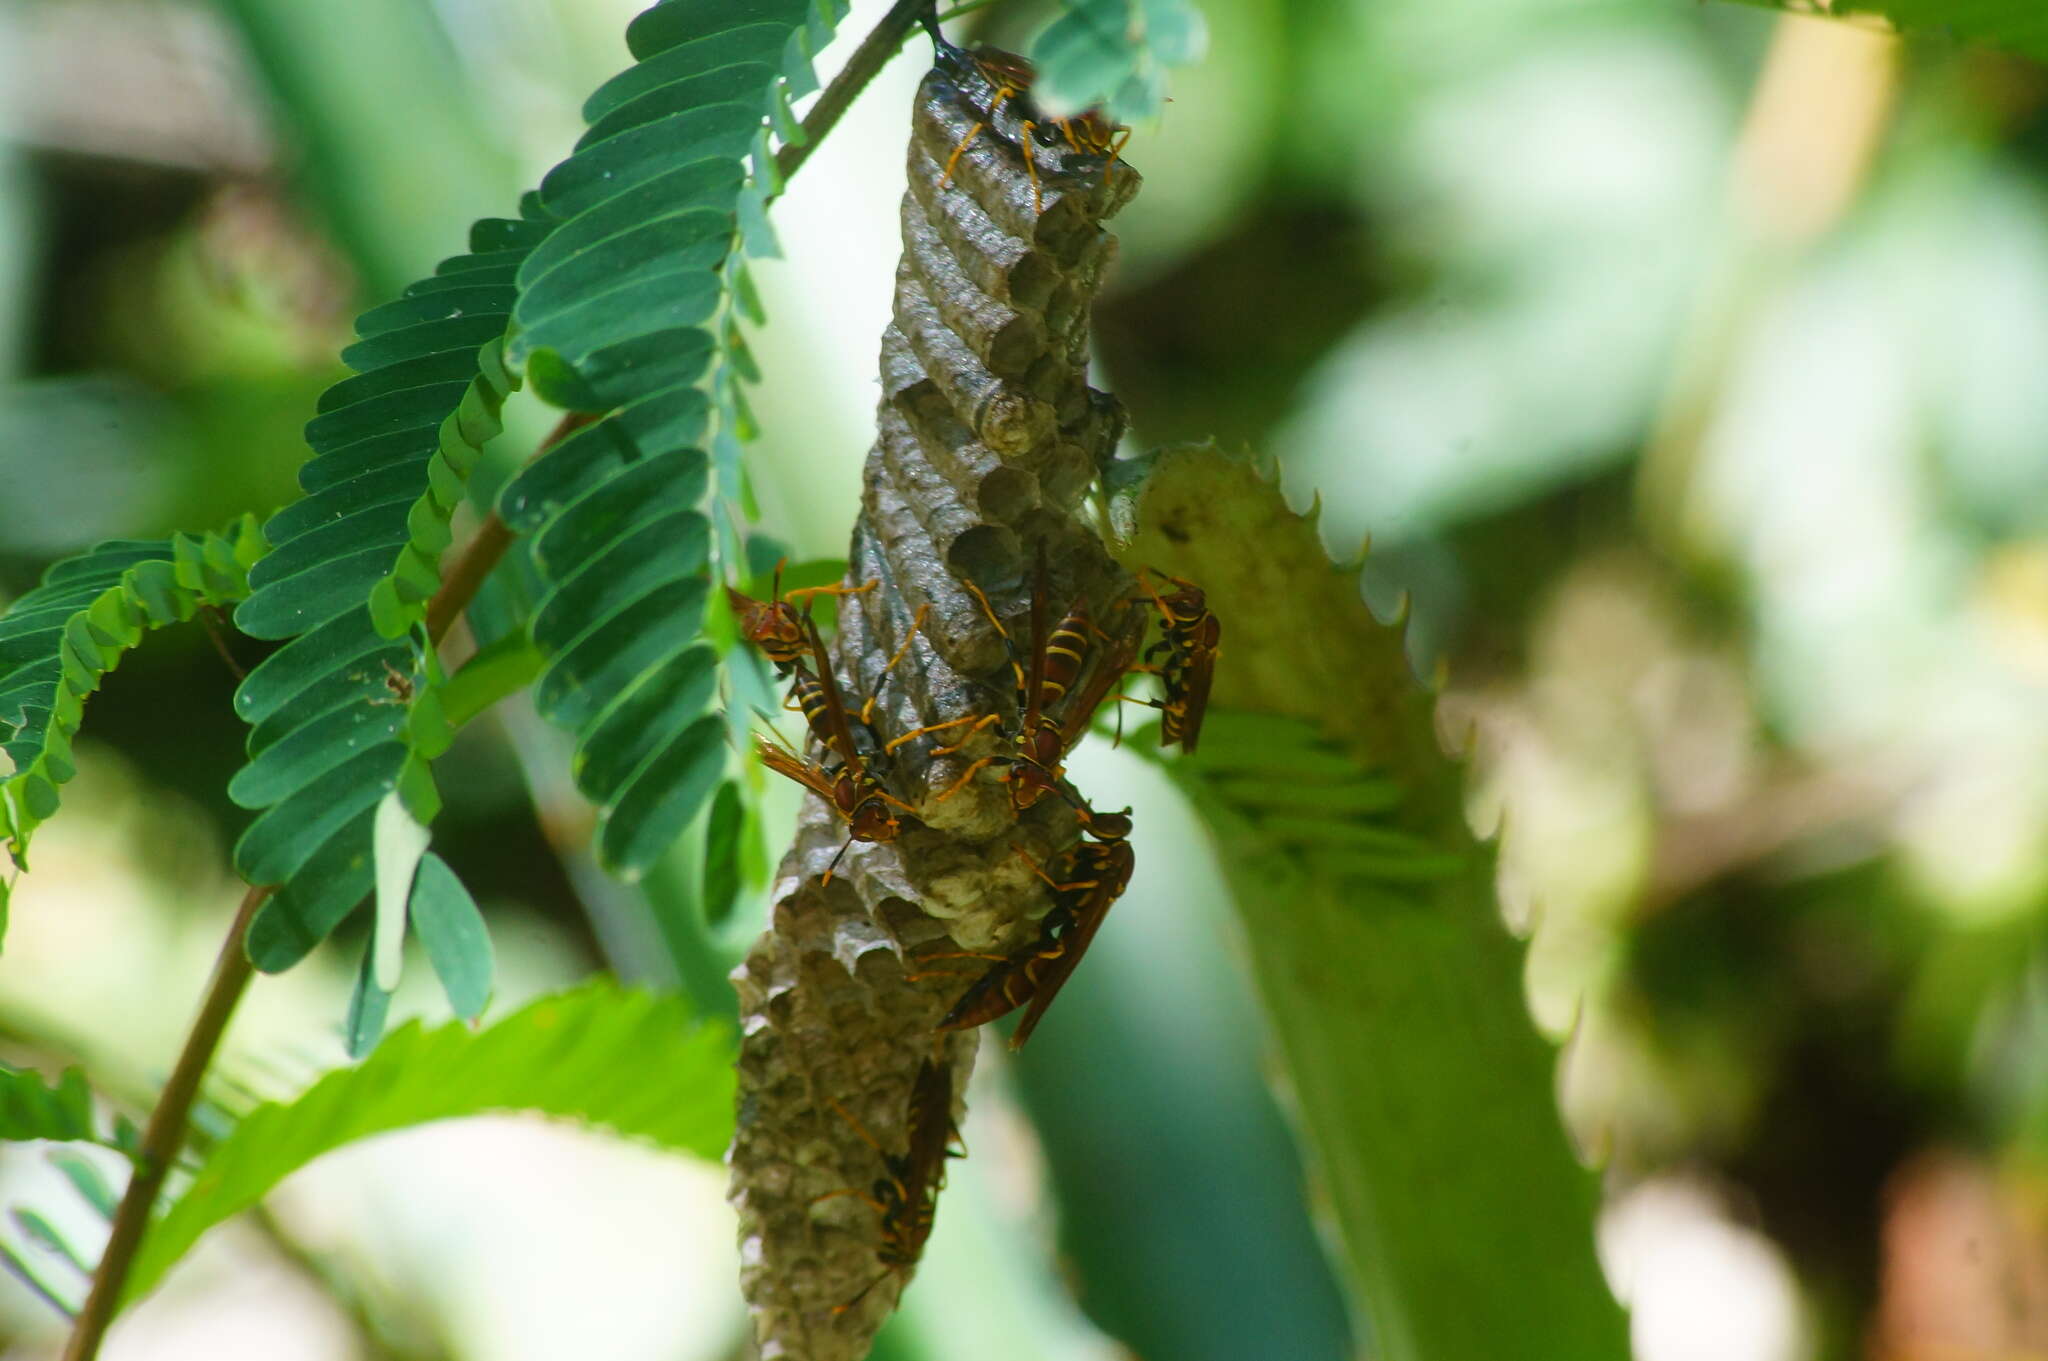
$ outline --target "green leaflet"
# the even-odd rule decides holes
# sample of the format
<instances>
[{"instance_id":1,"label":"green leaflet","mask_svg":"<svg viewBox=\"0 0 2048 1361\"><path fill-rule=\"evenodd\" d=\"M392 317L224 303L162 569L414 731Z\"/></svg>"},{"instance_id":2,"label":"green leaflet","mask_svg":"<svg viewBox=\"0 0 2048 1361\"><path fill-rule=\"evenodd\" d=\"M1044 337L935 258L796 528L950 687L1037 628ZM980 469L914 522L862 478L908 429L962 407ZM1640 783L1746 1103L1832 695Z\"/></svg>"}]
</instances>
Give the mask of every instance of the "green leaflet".
<instances>
[{"instance_id":1,"label":"green leaflet","mask_svg":"<svg viewBox=\"0 0 2048 1361\"><path fill-rule=\"evenodd\" d=\"M12 760L12 773L0 777L0 828L15 864L24 868L32 832L58 810L61 786L73 777L72 742L82 722L85 700L147 630L190 619L202 606L230 606L247 595L247 574L265 547L254 517L245 517L221 533L151 542L112 541L50 567L39 585L19 598L0 618L0 749ZM6 885L0 880L0 925L4 925Z\"/></svg>"},{"instance_id":2,"label":"green leaflet","mask_svg":"<svg viewBox=\"0 0 2048 1361\"><path fill-rule=\"evenodd\" d=\"M731 1033L724 1025L698 1020L678 997L623 991L606 981L538 1000L477 1033L458 1021L428 1030L415 1021L392 1034L359 1066L331 1072L294 1100L260 1104L208 1153L187 1189L155 1223L138 1254L125 1298L129 1302L150 1291L208 1229L259 1202L284 1178L326 1152L381 1132L490 1111L529 1110L577 1120L668 1149L716 1159L729 1136L732 1111Z\"/></svg>"},{"instance_id":3,"label":"green leaflet","mask_svg":"<svg viewBox=\"0 0 2048 1361\"><path fill-rule=\"evenodd\" d=\"M0 1140L12 1142L36 1140L101 1142L93 1122L93 1098L81 1069L67 1068L54 1084L46 1083L41 1074L31 1070L19 1070L0 1065Z\"/></svg>"},{"instance_id":4,"label":"green leaflet","mask_svg":"<svg viewBox=\"0 0 2048 1361\"><path fill-rule=\"evenodd\" d=\"M711 589L711 562L734 542L726 505L740 496L736 458L707 454L728 448L744 417L738 382L752 368L732 319L744 245L766 248L762 209L776 188L767 128L793 98L817 87L810 63L844 13L843 0L673 0L640 13L626 34L636 64L598 89L583 109L590 126L572 155L542 178L539 204L560 225L521 265L509 359L548 402L605 417L560 442L510 483L498 503L506 524L527 535L544 592L528 624L535 648L547 659L534 693L541 714L576 736L573 777L599 810L598 856L610 870L634 877L686 830L719 785L730 757L716 703L717 651L698 642Z\"/></svg>"},{"instance_id":5,"label":"green leaflet","mask_svg":"<svg viewBox=\"0 0 2048 1361\"><path fill-rule=\"evenodd\" d=\"M480 1016L492 992L495 954L481 913L465 886L439 856L430 852L421 861L411 893L409 912L412 925L459 1019L473 1021Z\"/></svg>"},{"instance_id":6,"label":"green leaflet","mask_svg":"<svg viewBox=\"0 0 2048 1361\"><path fill-rule=\"evenodd\" d=\"M548 231L548 222L491 220L472 230L472 253L443 261L433 277L412 285L400 300L365 312L356 322L360 341L342 353L357 375L328 388L305 432L314 455L300 475L307 498L277 513L265 527L275 548L252 575L252 596L237 612L237 625L254 636L279 638L300 635L368 601L373 624L384 637L399 637L420 620L439 581L439 556L449 543L449 522L484 443L499 431L502 402L519 380L504 368L500 338L511 315L517 267Z\"/></svg>"},{"instance_id":7,"label":"green leaflet","mask_svg":"<svg viewBox=\"0 0 2048 1361\"><path fill-rule=\"evenodd\" d=\"M1784 0L1740 0L1747 4L1808 15L1829 14L1835 17L1866 15L1882 18L1908 35L1941 35L1961 41L2001 47L2043 61L2048 61L2048 11L2033 0L1839 0L1828 7L1812 3L1788 3Z\"/></svg>"},{"instance_id":8,"label":"green leaflet","mask_svg":"<svg viewBox=\"0 0 2048 1361\"><path fill-rule=\"evenodd\" d=\"M1113 510L1131 538L1122 560L1198 581L1223 629L1212 704L1199 755L1162 761L1209 826L1245 928L1246 947L1286 1064L1310 1151L1381 1355L1392 1361L1567 1360L1627 1356L1626 1320L1608 1293L1592 1249L1598 1186L1568 1148L1552 1093L1556 1054L1534 1028L1522 997L1521 952L1495 906L1493 853L1467 829L1459 768L1438 746L1432 697L1413 677L1401 630L1372 619L1353 571L1331 564L1310 517L1294 515L1274 485L1247 462L1201 448L1163 452ZM1285 656L1285 668L1237 661Z\"/></svg>"},{"instance_id":9,"label":"green leaflet","mask_svg":"<svg viewBox=\"0 0 2048 1361\"><path fill-rule=\"evenodd\" d=\"M250 572L250 595L235 615L238 626L255 636L292 639L253 671L236 693L236 710L250 725L249 762L230 784L231 798L260 813L235 848L237 870L252 883L279 886L252 923L246 946L259 969L289 968L324 937L365 897L372 883L372 810L394 788L418 822L430 823L439 805L429 766L451 740L452 726L443 713L440 672L422 629L426 605L440 585L440 557L450 542L450 519L485 442L499 432L502 401L519 383L501 359L520 267L552 226L531 200L522 220L488 219L472 227L469 254L448 259L396 301L364 312L343 358L357 373L326 390L306 431L312 455L299 475L306 497L273 515L265 527L274 547ZM357 1006L355 1031L374 1034L373 1015Z\"/></svg>"},{"instance_id":10,"label":"green leaflet","mask_svg":"<svg viewBox=\"0 0 2048 1361\"><path fill-rule=\"evenodd\" d=\"M717 926L727 919L742 890L742 864L753 820L744 792L737 782L729 780L719 786L706 824L701 895L701 904L705 922Z\"/></svg>"},{"instance_id":11,"label":"green leaflet","mask_svg":"<svg viewBox=\"0 0 2048 1361\"><path fill-rule=\"evenodd\" d=\"M1033 43L1030 56L1039 69L1033 96L1051 111L1073 111L1100 105L1114 122L1128 123L1155 116L1166 99L1166 68L1198 60L1206 45L1206 30L1200 11L1188 0L1062 0L1064 12Z\"/></svg>"},{"instance_id":12,"label":"green leaflet","mask_svg":"<svg viewBox=\"0 0 2048 1361\"><path fill-rule=\"evenodd\" d=\"M590 127L572 155L544 177L537 197L563 228L521 265L512 359L550 402L575 410L610 411L701 376L664 361L700 345L707 357L714 347L712 321L726 300L726 265L739 236L744 201L762 194L748 184L742 162L761 151L766 118L789 96L816 87L810 63L843 12L840 0L680 0L647 9L628 26L628 43L637 63L599 89L584 106Z\"/></svg>"}]
</instances>

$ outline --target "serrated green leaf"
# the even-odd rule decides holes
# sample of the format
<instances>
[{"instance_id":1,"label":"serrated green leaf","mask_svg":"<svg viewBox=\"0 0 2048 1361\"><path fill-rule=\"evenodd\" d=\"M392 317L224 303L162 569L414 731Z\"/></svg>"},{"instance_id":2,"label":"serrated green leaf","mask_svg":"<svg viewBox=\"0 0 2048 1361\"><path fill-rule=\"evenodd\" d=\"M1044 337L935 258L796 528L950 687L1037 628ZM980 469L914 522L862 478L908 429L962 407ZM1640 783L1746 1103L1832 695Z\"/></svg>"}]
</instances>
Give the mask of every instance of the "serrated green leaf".
<instances>
[{"instance_id":1,"label":"serrated green leaf","mask_svg":"<svg viewBox=\"0 0 2048 1361\"><path fill-rule=\"evenodd\" d=\"M420 863L409 908L412 924L457 1017L472 1021L481 1014L491 995L494 975L494 952L483 916L465 886L439 856L429 852Z\"/></svg>"},{"instance_id":2,"label":"serrated green leaf","mask_svg":"<svg viewBox=\"0 0 2048 1361\"><path fill-rule=\"evenodd\" d=\"M1316 531L1249 462L1206 448L1165 451L1117 510L1139 531L1120 556L1200 583L1224 633L1199 754L1161 761L1209 826L1245 928L1243 938L1349 1263L1377 1326L1396 1320L1403 1355L1487 1358L1539 1316L1545 1355L1626 1358L1627 1322L1609 1293L1593 1251L1599 1186L1570 1150L1553 1097L1556 1055L1535 1029L1523 1001L1521 948L1504 926L1494 895L1494 856L1468 829L1459 770L1438 745L1431 695L1414 678L1401 632L1372 618L1353 578L1334 572ZM1298 812L1271 792L1288 783L1316 793L1316 806ZM1233 666L1243 657L1287 656L1287 667Z\"/></svg>"},{"instance_id":3,"label":"serrated green leaf","mask_svg":"<svg viewBox=\"0 0 2048 1361\"><path fill-rule=\"evenodd\" d=\"M327 1152L376 1134L450 1118L496 1111L529 1110L582 1122L710 1160L718 1157L730 1133L733 1100L732 1039L727 1027L695 1019L680 998L622 991L610 983L595 983L533 1003L477 1033L458 1023L427 1029L414 1021L395 1032L360 1066L330 1073L294 1101L259 1104L207 1155L183 1194L156 1223L138 1253L124 1299L129 1302L150 1291L208 1229L257 1203L287 1176Z\"/></svg>"},{"instance_id":4,"label":"serrated green leaf","mask_svg":"<svg viewBox=\"0 0 2048 1361\"><path fill-rule=\"evenodd\" d=\"M536 529L572 501L588 493L635 461L666 451L688 450L700 442L709 420L709 398L700 390L686 385L661 390L565 440L513 479L500 496L499 510L507 524L525 533Z\"/></svg>"},{"instance_id":5,"label":"serrated green leaf","mask_svg":"<svg viewBox=\"0 0 2048 1361\"><path fill-rule=\"evenodd\" d=\"M543 599L535 613L532 633L545 649L569 645L629 603L674 580L700 572L706 560L709 542L709 522L696 511L669 511L584 556L575 569Z\"/></svg>"},{"instance_id":6,"label":"serrated green leaf","mask_svg":"<svg viewBox=\"0 0 2048 1361\"><path fill-rule=\"evenodd\" d=\"M685 5L657 5L641 12L627 25L627 46L638 61L646 62L664 53L745 24L771 23L792 31L804 24L810 10L808 0L695 0Z\"/></svg>"}]
</instances>

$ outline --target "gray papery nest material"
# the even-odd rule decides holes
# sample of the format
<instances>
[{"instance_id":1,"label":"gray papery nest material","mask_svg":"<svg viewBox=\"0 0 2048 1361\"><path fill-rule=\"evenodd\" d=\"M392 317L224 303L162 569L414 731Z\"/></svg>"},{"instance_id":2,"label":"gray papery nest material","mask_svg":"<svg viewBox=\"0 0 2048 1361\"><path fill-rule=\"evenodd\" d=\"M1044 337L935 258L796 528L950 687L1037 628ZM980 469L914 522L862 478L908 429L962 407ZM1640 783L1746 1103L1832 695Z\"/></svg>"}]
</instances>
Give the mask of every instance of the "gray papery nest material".
<instances>
[{"instance_id":1,"label":"gray papery nest material","mask_svg":"<svg viewBox=\"0 0 2048 1361\"><path fill-rule=\"evenodd\" d=\"M1026 104L1014 95L991 117L997 91L975 68L945 59L921 83L914 109L893 322L882 335L878 439L868 457L845 585L878 587L842 598L831 660L853 711L880 685L874 727L882 740L924 725L995 711L1015 728L1014 682L1002 642L961 578L985 589L1023 650L1037 553L1043 545L1052 619L1079 595L1113 634L1142 626L1131 577L1114 562L1079 506L1123 432L1120 404L1085 381L1091 303L1116 244L1100 225L1135 194L1139 178L1127 166L1038 141L1030 148L1041 191L1036 204L1019 137ZM935 800L978 758L1004 750L986 729L956 755L931 755L958 732L918 738L878 765L889 790L919 810L893 843L852 845L828 885L821 877L846 838L846 823L816 797L806 797L795 841L778 870L771 925L734 974L743 1025L730 1197L739 1214L743 1283L764 1358L858 1361L908 1277L878 1278L879 1215L849 1188L865 1194L885 1172L882 1157L832 1104L842 1105L889 1155L904 1151L912 1081L927 1057L950 1067L957 1118L979 1036L932 1030L973 977L972 960L933 964L921 977L914 956L937 951L1013 952L1034 937L1052 898L1017 846L1049 866L1079 839L1074 811L1050 796L1019 817L993 766L943 802ZM921 608L929 607L904 659L884 679L882 671ZM982 125L941 185L949 156Z\"/></svg>"}]
</instances>

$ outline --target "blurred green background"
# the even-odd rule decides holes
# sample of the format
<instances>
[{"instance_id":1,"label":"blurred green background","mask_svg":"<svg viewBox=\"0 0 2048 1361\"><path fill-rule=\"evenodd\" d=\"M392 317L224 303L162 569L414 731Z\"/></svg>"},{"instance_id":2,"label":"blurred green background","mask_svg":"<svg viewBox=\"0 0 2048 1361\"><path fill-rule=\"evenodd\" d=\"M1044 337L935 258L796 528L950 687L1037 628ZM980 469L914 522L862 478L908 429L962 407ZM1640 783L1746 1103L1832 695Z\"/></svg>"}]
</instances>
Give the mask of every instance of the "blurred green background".
<instances>
[{"instance_id":1,"label":"blurred green background","mask_svg":"<svg viewBox=\"0 0 2048 1361\"><path fill-rule=\"evenodd\" d=\"M1413 597L1418 661L1447 675L1446 716L1478 730L1474 816L1504 822L1503 906L1531 942L1526 992L1534 1021L1560 1042L1560 1116L1608 1179L1601 1251L1645 1361L2048 1357L2048 73L2022 60L1736 7L1525 0L1205 0L1210 52L1125 153L1146 178L1099 312L1100 380L1130 406L1133 448L1206 436L1276 454L1299 501L1320 490L1333 548L1372 535L1371 598ZM461 248L470 219L503 212L574 140L581 96L621 65L630 0L0 0L0 600L93 539L209 526L289 499L304 423L354 315ZM1371 1353L1320 1253L1314 1206L1203 836L1156 772L1113 750L1085 750L1076 775L1107 806L1141 806L1138 879L1042 1037L1019 1062L989 1061L927 1263L878 1356L1318 1361ZM267 1217L219 1235L113 1338L111 1358L719 1358L744 1354L722 1170L511 1118L460 1122L363 1144L291 1181ZM240 754L230 672L201 631L153 639L95 701L77 781L18 888L0 983L0 1058L86 1066L117 1092L143 1097L164 1073L235 895L224 852L246 819L220 793ZM872 427L877 342L888 308L907 103L924 58L914 42L795 182L776 219L787 259L765 265L756 479L770 531L805 558L842 554ZM705 923L682 863L627 889L596 873L559 736L510 704L442 761L441 845L493 918L504 1007L602 966L731 1008L721 975L762 922L763 900ZM261 1091L334 1064L355 930L304 969L257 983L230 1038L229 1074ZM0 1356L54 1356L57 1319L0 1280ZM1023 0L963 20L965 35L1019 48L1048 12ZM35 1149L0 1150L0 1197L35 1199L54 1177ZM548 421L519 408L499 459L516 463ZM400 1013L444 1005L412 968ZM841 28L844 52L882 8L865 2Z\"/></svg>"}]
</instances>

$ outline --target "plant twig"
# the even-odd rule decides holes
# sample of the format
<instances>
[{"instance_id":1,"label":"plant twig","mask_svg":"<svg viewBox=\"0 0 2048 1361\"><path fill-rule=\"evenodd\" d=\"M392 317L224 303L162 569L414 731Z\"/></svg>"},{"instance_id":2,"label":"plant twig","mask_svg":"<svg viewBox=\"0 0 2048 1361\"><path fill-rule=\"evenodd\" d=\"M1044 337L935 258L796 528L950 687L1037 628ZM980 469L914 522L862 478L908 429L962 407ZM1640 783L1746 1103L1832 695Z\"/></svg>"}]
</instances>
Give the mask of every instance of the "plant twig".
<instances>
[{"instance_id":1,"label":"plant twig","mask_svg":"<svg viewBox=\"0 0 2048 1361\"><path fill-rule=\"evenodd\" d=\"M225 614L219 607L208 605L198 612L203 627L217 653L238 682L246 679L248 671L236 660L227 644L225 634Z\"/></svg>"},{"instance_id":2,"label":"plant twig","mask_svg":"<svg viewBox=\"0 0 2048 1361\"><path fill-rule=\"evenodd\" d=\"M512 541L512 533L495 511L490 512L445 577L439 591L428 601L425 620L431 640L437 644L442 641L504 555ZM565 414L546 438L538 445L529 463L580 429L597 421L597 413L572 412Z\"/></svg>"},{"instance_id":3,"label":"plant twig","mask_svg":"<svg viewBox=\"0 0 2048 1361\"><path fill-rule=\"evenodd\" d=\"M94 1361L106 1332L118 1312L126 1281L168 1174L184 1144L193 1105L224 1031L254 971L242 942L258 908L275 892L275 886L258 886L246 892L219 955L191 1031L143 1132L133 1174L116 1211L108 1241L63 1356L63 1361ZM428 605L426 616L430 639L439 645L511 543L511 532L493 512L470 541ZM590 413L569 413L537 448L535 457L597 417Z\"/></svg>"},{"instance_id":4,"label":"plant twig","mask_svg":"<svg viewBox=\"0 0 2048 1361\"><path fill-rule=\"evenodd\" d=\"M932 8L932 0L898 0L860 44L801 123L802 141L784 145L776 156L776 168L786 182L836 124L862 90L898 52L921 16Z\"/></svg>"},{"instance_id":5,"label":"plant twig","mask_svg":"<svg viewBox=\"0 0 2048 1361\"><path fill-rule=\"evenodd\" d=\"M267 886L248 889L218 957L197 1017L166 1085L145 1126L131 1179L117 1208L107 1244L63 1356L64 1361L92 1361L120 1303L120 1297L165 1180L183 1144L192 1106L225 1028L251 976L252 966L243 947L243 937L257 910L275 889Z\"/></svg>"}]
</instances>

